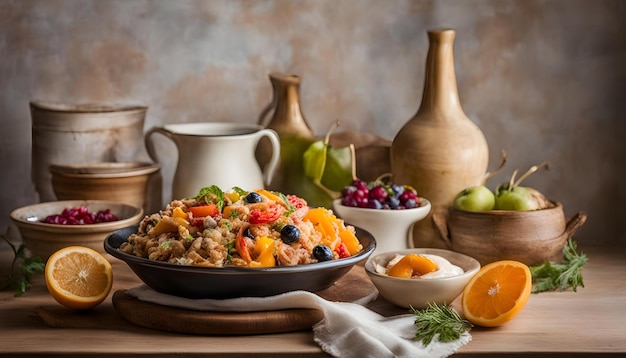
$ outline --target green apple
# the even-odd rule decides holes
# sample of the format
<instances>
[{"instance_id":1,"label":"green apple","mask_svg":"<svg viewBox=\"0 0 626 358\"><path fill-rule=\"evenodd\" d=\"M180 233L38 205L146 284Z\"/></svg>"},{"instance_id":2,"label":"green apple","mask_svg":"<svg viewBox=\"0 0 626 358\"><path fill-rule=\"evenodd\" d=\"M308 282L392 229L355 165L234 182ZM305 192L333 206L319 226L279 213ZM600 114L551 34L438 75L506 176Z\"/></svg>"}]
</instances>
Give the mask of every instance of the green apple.
<instances>
[{"instance_id":1,"label":"green apple","mask_svg":"<svg viewBox=\"0 0 626 358\"><path fill-rule=\"evenodd\" d=\"M495 196L492 191L483 185L480 185L467 188L460 192L455 198L453 203L453 207L460 210L476 212L488 211L494 209L495 201Z\"/></svg>"},{"instance_id":2,"label":"green apple","mask_svg":"<svg viewBox=\"0 0 626 358\"><path fill-rule=\"evenodd\" d=\"M502 210L525 211L536 210L540 208L536 200L532 194L526 187L516 186L511 188L509 183L505 183L496 188L495 201L495 210Z\"/></svg>"}]
</instances>

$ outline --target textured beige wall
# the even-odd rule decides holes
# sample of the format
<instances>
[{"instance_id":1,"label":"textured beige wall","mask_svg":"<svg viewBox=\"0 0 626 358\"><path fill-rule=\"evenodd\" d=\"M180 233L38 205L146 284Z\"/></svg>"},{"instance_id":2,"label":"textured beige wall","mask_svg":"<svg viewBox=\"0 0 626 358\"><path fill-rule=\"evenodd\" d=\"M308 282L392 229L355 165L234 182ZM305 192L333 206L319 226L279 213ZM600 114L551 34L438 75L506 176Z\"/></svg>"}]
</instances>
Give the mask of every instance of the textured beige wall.
<instances>
[{"instance_id":1,"label":"textured beige wall","mask_svg":"<svg viewBox=\"0 0 626 358\"><path fill-rule=\"evenodd\" d=\"M552 170L536 174L525 182L564 204L567 215L586 210L590 218L576 237L586 243L626 243L623 222L626 217L625 162L626 122L623 117L626 87L626 2L618 0L514 0L365 1L361 0L249 1L68 0L14 1L0 0L0 162L4 165L0 173L0 231L6 231L10 210L38 200L30 179L31 126L28 102L34 99L63 102L139 103L149 106L145 129L160 124L199 121L254 122L272 95L267 73L277 70L302 76L302 108L315 131L321 135L335 118L343 119L342 128L374 132L390 140L420 105L427 46L426 29L446 27L456 28L455 57L460 96L465 111L484 132L491 149L491 167L496 167L501 149L509 153L508 175L516 166L524 169L548 159ZM487 183L493 187L504 179L504 174Z\"/></svg>"}]
</instances>

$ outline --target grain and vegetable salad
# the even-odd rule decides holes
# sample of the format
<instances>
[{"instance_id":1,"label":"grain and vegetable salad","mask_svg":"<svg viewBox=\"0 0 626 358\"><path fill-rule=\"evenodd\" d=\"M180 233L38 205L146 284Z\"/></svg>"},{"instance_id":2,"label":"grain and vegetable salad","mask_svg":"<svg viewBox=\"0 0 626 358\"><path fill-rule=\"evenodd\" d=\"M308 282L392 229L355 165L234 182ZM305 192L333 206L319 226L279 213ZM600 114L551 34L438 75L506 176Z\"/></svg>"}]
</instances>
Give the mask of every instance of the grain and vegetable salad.
<instances>
[{"instance_id":1,"label":"grain and vegetable salad","mask_svg":"<svg viewBox=\"0 0 626 358\"><path fill-rule=\"evenodd\" d=\"M266 190L246 191L236 187L226 193L216 186L201 188L195 197L171 201L164 210L145 217L139 224L137 233L130 235L127 241L120 246L121 251L140 257L183 265L214 267L236 266L245 267L261 267L292 266L345 258L356 254L362 250L362 246L356 236L354 227L346 224L326 208L310 208L305 200L299 197Z\"/></svg>"}]
</instances>

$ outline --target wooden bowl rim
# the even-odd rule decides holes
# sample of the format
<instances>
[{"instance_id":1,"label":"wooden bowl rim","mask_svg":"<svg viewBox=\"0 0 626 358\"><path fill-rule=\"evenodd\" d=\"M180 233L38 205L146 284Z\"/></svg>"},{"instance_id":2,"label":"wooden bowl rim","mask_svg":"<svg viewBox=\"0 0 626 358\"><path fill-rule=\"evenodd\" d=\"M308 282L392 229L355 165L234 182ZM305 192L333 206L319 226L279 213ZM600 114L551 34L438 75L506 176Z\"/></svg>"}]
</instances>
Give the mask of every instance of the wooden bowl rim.
<instances>
[{"instance_id":1,"label":"wooden bowl rim","mask_svg":"<svg viewBox=\"0 0 626 358\"><path fill-rule=\"evenodd\" d=\"M549 201L554 205L550 207L542 209L525 211L505 210L493 210L480 212L466 211L451 207L450 212L459 215L482 217L495 217L518 216L522 216L539 215L544 214L547 212L563 211L563 205L559 202L553 201Z\"/></svg>"}]
</instances>

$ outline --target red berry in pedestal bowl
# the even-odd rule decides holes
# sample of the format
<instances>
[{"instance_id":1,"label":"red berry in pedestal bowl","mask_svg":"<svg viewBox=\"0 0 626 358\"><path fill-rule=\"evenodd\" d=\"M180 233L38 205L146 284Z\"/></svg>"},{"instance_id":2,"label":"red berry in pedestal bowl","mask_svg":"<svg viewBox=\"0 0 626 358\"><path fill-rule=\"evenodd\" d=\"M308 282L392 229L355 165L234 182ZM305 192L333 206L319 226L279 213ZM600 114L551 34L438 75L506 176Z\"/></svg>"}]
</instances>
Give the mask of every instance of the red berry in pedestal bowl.
<instances>
[{"instance_id":1,"label":"red berry in pedestal bowl","mask_svg":"<svg viewBox=\"0 0 626 358\"><path fill-rule=\"evenodd\" d=\"M351 184L343 188L341 204L345 206L367 208L385 210L399 210L415 208L420 206L420 201L417 191L409 185L394 184L387 184L380 181L366 182L356 178Z\"/></svg>"}]
</instances>

